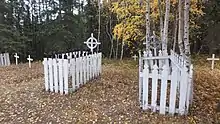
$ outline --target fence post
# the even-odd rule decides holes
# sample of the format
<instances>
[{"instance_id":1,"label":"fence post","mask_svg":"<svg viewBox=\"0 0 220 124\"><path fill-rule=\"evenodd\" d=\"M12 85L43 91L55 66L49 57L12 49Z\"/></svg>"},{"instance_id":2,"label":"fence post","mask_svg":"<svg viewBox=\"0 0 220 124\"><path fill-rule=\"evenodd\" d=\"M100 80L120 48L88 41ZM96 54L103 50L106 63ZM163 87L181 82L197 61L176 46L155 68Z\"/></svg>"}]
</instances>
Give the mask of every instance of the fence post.
<instances>
[{"instance_id":1,"label":"fence post","mask_svg":"<svg viewBox=\"0 0 220 124\"><path fill-rule=\"evenodd\" d=\"M159 62L158 66L159 64L159 74L161 74L161 69L163 66L163 60L161 59L157 60L159 61L158 64ZM162 51L160 49L158 54L160 58L161 57L164 55L162 55Z\"/></svg>"},{"instance_id":2,"label":"fence post","mask_svg":"<svg viewBox=\"0 0 220 124\"><path fill-rule=\"evenodd\" d=\"M67 94L68 94L68 61L69 60L65 59L63 61L63 65L64 79L64 93Z\"/></svg>"},{"instance_id":3,"label":"fence post","mask_svg":"<svg viewBox=\"0 0 220 124\"><path fill-rule=\"evenodd\" d=\"M79 86L79 58L76 58L76 87L78 90Z\"/></svg>"},{"instance_id":4,"label":"fence post","mask_svg":"<svg viewBox=\"0 0 220 124\"><path fill-rule=\"evenodd\" d=\"M143 110L147 110L148 108L148 91L149 87L148 89L149 81L149 68L147 62L147 60L145 60L144 63L144 67L142 76L143 78L143 82L140 83L143 85L143 95L141 96L143 96L142 100Z\"/></svg>"},{"instance_id":5,"label":"fence post","mask_svg":"<svg viewBox=\"0 0 220 124\"><path fill-rule=\"evenodd\" d=\"M99 58L99 75L101 75L102 69L102 65L101 67L102 61L102 53L100 53Z\"/></svg>"},{"instance_id":6,"label":"fence post","mask_svg":"<svg viewBox=\"0 0 220 124\"><path fill-rule=\"evenodd\" d=\"M86 81L89 81L90 77L89 68L90 64L89 66L89 56L90 55L86 56L86 62L87 60L86 67L86 74L87 72L86 77Z\"/></svg>"},{"instance_id":7,"label":"fence post","mask_svg":"<svg viewBox=\"0 0 220 124\"><path fill-rule=\"evenodd\" d=\"M188 82L188 78L187 69L188 68L184 67L181 72L182 72L182 75L180 85L180 93L179 108L179 114L182 115L185 113L186 99L186 95L188 84L187 86Z\"/></svg>"},{"instance_id":8,"label":"fence post","mask_svg":"<svg viewBox=\"0 0 220 124\"><path fill-rule=\"evenodd\" d=\"M54 69L53 73L54 75L54 83L55 89L55 93L58 93L58 71L57 60L55 59L53 59L53 65Z\"/></svg>"},{"instance_id":9,"label":"fence post","mask_svg":"<svg viewBox=\"0 0 220 124\"><path fill-rule=\"evenodd\" d=\"M89 81L89 56L88 55L84 58L86 58L86 82Z\"/></svg>"},{"instance_id":10,"label":"fence post","mask_svg":"<svg viewBox=\"0 0 220 124\"><path fill-rule=\"evenodd\" d=\"M189 105L192 101L193 91L193 81L192 83L193 79L192 81L193 69L193 65L191 65L189 71L188 81L187 84L188 82L187 92L186 107L187 114L189 109Z\"/></svg>"},{"instance_id":11,"label":"fence post","mask_svg":"<svg viewBox=\"0 0 220 124\"><path fill-rule=\"evenodd\" d=\"M156 65L153 66L152 77L152 91L151 104L153 112L156 112L157 102L157 94L158 80L158 66Z\"/></svg>"},{"instance_id":12,"label":"fence post","mask_svg":"<svg viewBox=\"0 0 220 124\"><path fill-rule=\"evenodd\" d=\"M169 114L174 115L176 107L175 108L176 104L176 99L177 85L177 80L178 82L177 77L177 67L175 66L173 66L171 76L171 82L170 93L169 108Z\"/></svg>"},{"instance_id":13,"label":"fence post","mask_svg":"<svg viewBox=\"0 0 220 124\"><path fill-rule=\"evenodd\" d=\"M95 76L98 77L98 53L96 53L95 58Z\"/></svg>"},{"instance_id":14,"label":"fence post","mask_svg":"<svg viewBox=\"0 0 220 124\"><path fill-rule=\"evenodd\" d=\"M93 64L92 68L92 72L93 76L92 76L94 80L95 76L95 57L96 53L95 52L92 56L92 66Z\"/></svg>"},{"instance_id":15,"label":"fence post","mask_svg":"<svg viewBox=\"0 0 220 124\"><path fill-rule=\"evenodd\" d=\"M154 61L150 59L148 60L149 62L149 68L152 69L153 69L153 64L154 66L153 62ZM150 58L153 57L152 53L153 52L149 50L149 56Z\"/></svg>"},{"instance_id":16,"label":"fence post","mask_svg":"<svg viewBox=\"0 0 220 124\"><path fill-rule=\"evenodd\" d=\"M142 102L142 98L143 86L142 88L143 84L143 74L144 76L143 67L143 61L140 50L139 53L139 101L141 106L143 106Z\"/></svg>"},{"instance_id":17,"label":"fence post","mask_svg":"<svg viewBox=\"0 0 220 124\"><path fill-rule=\"evenodd\" d=\"M53 92L54 85L53 84L53 65L52 58L49 58L48 62L49 66L49 77L50 87L50 91Z\"/></svg>"},{"instance_id":18,"label":"fence post","mask_svg":"<svg viewBox=\"0 0 220 124\"><path fill-rule=\"evenodd\" d=\"M49 91L49 85L48 78L49 80L48 75L48 62L47 58L44 58L43 62L44 68L44 72L45 86L45 90L48 91ZM1 55L0 58L1 60Z\"/></svg>"},{"instance_id":19,"label":"fence post","mask_svg":"<svg viewBox=\"0 0 220 124\"><path fill-rule=\"evenodd\" d=\"M79 57L79 68L80 80L80 84L82 87L83 83L83 77L82 72L83 74L83 70L82 67L83 69L82 65L83 65L82 57Z\"/></svg>"},{"instance_id":20,"label":"fence post","mask_svg":"<svg viewBox=\"0 0 220 124\"><path fill-rule=\"evenodd\" d=\"M86 76L86 70L87 64L86 66L87 63L86 56L83 56L83 75L84 83L85 85L87 81Z\"/></svg>"},{"instance_id":21,"label":"fence post","mask_svg":"<svg viewBox=\"0 0 220 124\"><path fill-rule=\"evenodd\" d=\"M76 62L75 64L75 58L72 58L70 62L71 62L70 66L71 64L71 70L72 74L71 72L72 76L72 87L73 91L75 91L76 85L76 75L75 77L76 73L75 67L76 65L75 66Z\"/></svg>"},{"instance_id":22,"label":"fence post","mask_svg":"<svg viewBox=\"0 0 220 124\"><path fill-rule=\"evenodd\" d=\"M89 68L90 78L89 79L91 80L93 75L92 74L92 65L93 67L92 60L92 55L90 55L89 58L90 65Z\"/></svg>"},{"instance_id":23,"label":"fence post","mask_svg":"<svg viewBox=\"0 0 220 124\"><path fill-rule=\"evenodd\" d=\"M160 114L165 114L166 110L166 105L167 91L167 87L168 73L168 69L166 65L164 65L162 69L163 69L162 72L161 86L160 99Z\"/></svg>"},{"instance_id":24,"label":"fence post","mask_svg":"<svg viewBox=\"0 0 220 124\"><path fill-rule=\"evenodd\" d=\"M2 55L3 54L0 54L0 66L3 66L2 58L3 60Z\"/></svg>"},{"instance_id":25,"label":"fence post","mask_svg":"<svg viewBox=\"0 0 220 124\"><path fill-rule=\"evenodd\" d=\"M10 64L10 58L9 53L5 53L6 57L7 64L5 65L9 66Z\"/></svg>"},{"instance_id":26,"label":"fence post","mask_svg":"<svg viewBox=\"0 0 220 124\"><path fill-rule=\"evenodd\" d=\"M62 96L63 92L63 59L58 59L58 63L59 75L59 87L60 93Z\"/></svg>"}]
</instances>

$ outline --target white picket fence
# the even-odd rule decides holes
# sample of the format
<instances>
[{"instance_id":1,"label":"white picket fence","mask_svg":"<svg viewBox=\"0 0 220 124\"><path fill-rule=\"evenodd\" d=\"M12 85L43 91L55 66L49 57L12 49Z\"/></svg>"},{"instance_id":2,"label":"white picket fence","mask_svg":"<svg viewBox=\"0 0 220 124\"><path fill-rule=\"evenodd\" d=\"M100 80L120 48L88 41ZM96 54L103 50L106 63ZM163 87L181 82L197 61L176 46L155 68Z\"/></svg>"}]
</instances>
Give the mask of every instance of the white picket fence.
<instances>
[{"instance_id":1,"label":"white picket fence","mask_svg":"<svg viewBox=\"0 0 220 124\"><path fill-rule=\"evenodd\" d=\"M49 58L44 58L44 63L43 61L44 67L45 86L45 90L48 91L63 94L67 94L74 91L80 87L81 86L85 84L89 81L100 76L101 72L101 66L102 54L100 53L96 53L90 55L78 57L78 58L65 59L61 59L53 58L55 59Z\"/></svg>"},{"instance_id":2,"label":"white picket fence","mask_svg":"<svg viewBox=\"0 0 220 124\"><path fill-rule=\"evenodd\" d=\"M10 64L10 60L9 53L1 53L0 56L0 66L9 66Z\"/></svg>"},{"instance_id":3,"label":"white picket fence","mask_svg":"<svg viewBox=\"0 0 220 124\"><path fill-rule=\"evenodd\" d=\"M70 52L58 54L55 54L55 58L59 58L60 55L63 60L65 55L67 56L67 59L78 58L76 57L84 56L88 55L88 52L86 51L78 51L74 52Z\"/></svg>"},{"instance_id":4,"label":"white picket fence","mask_svg":"<svg viewBox=\"0 0 220 124\"><path fill-rule=\"evenodd\" d=\"M176 54L175 52L171 51L171 54L169 55L165 52L158 51L160 52L158 54L154 53L154 55L150 52L145 52L144 57L140 57L139 62L139 98L141 106L144 110L151 110L154 112L159 111L160 114L164 114L168 113L172 115L176 113L182 115L187 114L189 109L189 105L192 100L192 90L193 86L192 82L193 68L192 64L189 68L186 65L186 61L183 57Z\"/></svg>"}]
</instances>

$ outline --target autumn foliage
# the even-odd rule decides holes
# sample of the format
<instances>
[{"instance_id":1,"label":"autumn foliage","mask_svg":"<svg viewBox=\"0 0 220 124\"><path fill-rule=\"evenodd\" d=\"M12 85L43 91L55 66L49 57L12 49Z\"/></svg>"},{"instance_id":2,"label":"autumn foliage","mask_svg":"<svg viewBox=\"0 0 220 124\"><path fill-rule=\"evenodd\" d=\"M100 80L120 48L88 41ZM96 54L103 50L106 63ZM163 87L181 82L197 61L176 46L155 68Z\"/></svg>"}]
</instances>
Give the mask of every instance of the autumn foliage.
<instances>
[{"instance_id":1,"label":"autumn foliage","mask_svg":"<svg viewBox=\"0 0 220 124\"><path fill-rule=\"evenodd\" d=\"M114 28L114 36L129 44L132 44L129 42L143 42L145 38L146 23L145 16L146 8L146 4L144 0L140 1L136 0L120 0L120 1L112 3L112 12L114 12L117 16L118 22ZM194 22L197 20L197 19L204 15L203 10L202 12L203 7L202 3L197 0L191 0L190 7L190 27L191 29L196 28L200 28L200 26ZM153 0L152 2L151 0L151 16L150 14L151 22L151 29L155 31L158 36L160 32L159 27L160 20L159 19L160 16L158 6L158 2L157 0ZM176 14L178 10L178 1L176 0L171 0L171 8L169 28L169 33L173 32L174 28L173 27L175 19ZM161 0L162 11L162 15L164 18L165 6L165 0ZM169 42L172 42L171 37L170 35L169 39L170 38Z\"/></svg>"}]
</instances>

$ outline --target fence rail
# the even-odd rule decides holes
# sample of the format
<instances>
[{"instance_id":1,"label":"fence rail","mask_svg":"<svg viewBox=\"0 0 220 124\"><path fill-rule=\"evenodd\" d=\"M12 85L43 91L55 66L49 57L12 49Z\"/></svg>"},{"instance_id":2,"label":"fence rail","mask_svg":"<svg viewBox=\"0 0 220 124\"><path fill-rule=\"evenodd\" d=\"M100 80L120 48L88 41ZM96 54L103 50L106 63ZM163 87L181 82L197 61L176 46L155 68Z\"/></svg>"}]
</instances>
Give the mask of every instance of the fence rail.
<instances>
[{"instance_id":1,"label":"fence rail","mask_svg":"<svg viewBox=\"0 0 220 124\"><path fill-rule=\"evenodd\" d=\"M10 60L9 53L1 53L0 56L0 66L9 66L10 64Z\"/></svg>"},{"instance_id":2,"label":"fence rail","mask_svg":"<svg viewBox=\"0 0 220 124\"><path fill-rule=\"evenodd\" d=\"M77 89L81 86L85 84L89 81L97 77L101 74L101 60L102 54L100 53L96 53L91 55L83 56L77 58L65 59L61 59L53 58L55 59L49 58L44 58L44 68L45 86L45 90L57 93L60 92L60 94L67 94L71 91L75 91Z\"/></svg>"}]
</instances>

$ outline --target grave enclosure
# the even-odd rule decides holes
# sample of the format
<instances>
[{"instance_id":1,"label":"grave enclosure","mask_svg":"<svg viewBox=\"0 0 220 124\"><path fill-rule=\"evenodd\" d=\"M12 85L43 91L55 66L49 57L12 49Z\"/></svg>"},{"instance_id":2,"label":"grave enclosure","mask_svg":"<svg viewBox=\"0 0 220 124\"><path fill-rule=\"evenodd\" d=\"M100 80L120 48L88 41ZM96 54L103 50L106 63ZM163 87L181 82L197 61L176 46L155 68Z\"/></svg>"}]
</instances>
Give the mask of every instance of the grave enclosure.
<instances>
[{"instance_id":1,"label":"grave enclosure","mask_svg":"<svg viewBox=\"0 0 220 124\"><path fill-rule=\"evenodd\" d=\"M69 92L73 92L89 81L90 81L100 76L101 72L102 53L94 53L93 51L97 46L99 43L96 38L93 37L93 32L86 42L83 42L90 48L91 52L89 55L87 51L80 51L65 53L60 54L56 54L55 53L54 58L44 58L43 65L44 63L45 90L48 91L63 94L68 94Z\"/></svg>"},{"instance_id":2,"label":"grave enclosure","mask_svg":"<svg viewBox=\"0 0 220 124\"><path fill-rule=\"evenodd\" d=\"M171 50L169 55L166 51L162 51L155 47L148 51L144 51L143 54L139 53L139 97L141 108L144 110L150 110L154 112L159 111L160 114L164 114L168 113L172 115L177 114L183 115L188 113L189 107L192 102L193 88L192 78L193 72L193 65L188 66L187 59L177 54Z\"/></svg>"},{"instance_id":3,"label":"grave enclosure","mask_svg":"<svg viewBox=\"0 0 220 124\"><path fill-rule=\"evenodd\" d=\"M77 51L79 52L73 52L62 54L62 58L44 58L44 63L43 61L44 66L45 86L45 90L48 91L63 94L68 94L69 92L73 92L79 88L81 86L85 84L89 81L100 76L101 70L101 62L102 54L100 53L88 54L84 55L84 53L82 56L80 55L81 51ZM63 58L66 54L67 55L67 59ZM60 55L55 55L58 56Z\"/></svg>"},{"instance_id":4,"label":"grave enclosure","mask_svg":"<svg viewBox=\"0 0 220 124\"><path fill-rule=\"evenodd\" d=\"M0 53L0 66L8 66L12 63L10 63L10 58L9 53Z\"/></svg>"}]
</instances>

